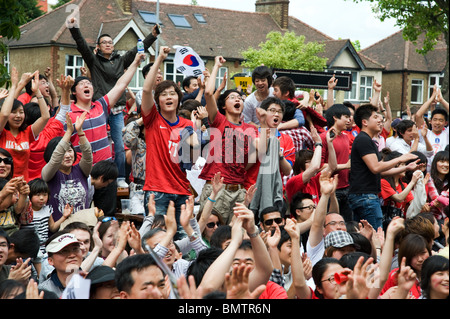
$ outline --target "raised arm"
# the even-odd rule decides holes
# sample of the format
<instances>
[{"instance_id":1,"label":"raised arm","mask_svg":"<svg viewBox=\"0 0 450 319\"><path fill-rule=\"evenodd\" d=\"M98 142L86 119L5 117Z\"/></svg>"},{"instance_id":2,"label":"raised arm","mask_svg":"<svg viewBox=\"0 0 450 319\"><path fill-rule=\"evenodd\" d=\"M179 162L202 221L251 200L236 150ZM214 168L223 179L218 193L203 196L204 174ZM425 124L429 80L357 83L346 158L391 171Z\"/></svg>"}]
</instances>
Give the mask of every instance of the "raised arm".
<instances>
[{"instance_id":1,"label":"raised arm","mask_svg":"<svg viewBox=\"0 0 450 319\"><path fill-rule=\"evenodd\" d=\"M303 183L306 183L319 172L321 165L322 143L322 141L315 128L312 125L311 130L311 136L313 140L317 145L315 146L314 153L309 166L303 173L302 175Z\"/></svg>"},{"instance_id":2,"label":"raised arm","mask_svg":"<svg viewBox=\"0 0 450 319\"><path fill-rule=\"evenodd\" d=\"M369 103L378 108L379 107L378 103L380 99L381 92L382 86L380 82L379 84L376 80L376 78L373 83L373 92L374 92L370 101L371 102Z\"/></svg>"},{"instance_id":3,"label":"raised arm","mask_svg":"<svg viewBox=\"0 0 450 319\"><path fill-rule=\"evenodd\" d=\"M438 88L436 84L433 88L433 91L430 97L417 111L415 115L415 122L417 126L418 127L422 127L424 121L423 117L430 107L431 103L435 100L438 94ZM447 105L447 111L448 109L448 103Z\"/></svg>"},{"instance_id":4,"label":"raised arm","mask_svg":"<svg viewBox=\"0 0 450 319\"><path fill-rule=\"evenodd\" d=\"M389 161L379 161L375 153L371 153L363 156L362 158L365 163L369 169L373 174L377 174L388 171L398 165L398 164L406 162L410 160L416 160L418 157L415 155L410 153L406 153L401 156L396 158Z\"/></svg>"},{"instance_id":5,"label":"raised arm","mask_svg":"<svg viewBox=\"0 0 450 319\"><path fill-rule=\"evenodd\" d=\"M215 62L214 66L210 75L205 77L206 84L205 85L205 94L206 107L208 114L209 123L213 123L217 113L218 112L216 100L214 95L215 91L215 79L217 75L219 68L227 61L221 56L215 56Z\"/></svg>"},{"instance_id":6,"label":"raised arm","mask_svg":"<svg viewBox=\"0 0 450 319\"><path fill-rule=\"evenodd\" d=\"M386 114L384 125L385 130L389 133L391 129L392 117L391 109L390 104L390 99L389 92L388 90L384 99L385 108Z\"/></svg>"},{"instance_id":7,"label":"raised arm","mask_svg":"<svg viewBox=\"0 0 450 319\"><path fill-rule=\"evenodd\" d=\"M14 66L11 71L10 77L11 79L11 85L9 89L9 93L5 99L2 106L1 105L0 114L0 133L2 132L7 122L13 106L15 93L17 88L18 81L18 74L17 70Z\"/></svg>"},{"instance_id":8,"label":"raised arm","mask_svg":"<svg viewBox=\"0 0 450 319\"><path fill-rule=\"evenodd\" d=\"M339 80L335 78L335 74L333 74L333 75L328 82L327 95L327 99L326 108L323 109L325 110L334 105L334 89L336 86L338 81Z\"/></svg>"},{"instance_id":9,"label":"raised arm","mask_svg":"<svg viewBox=\"0 0 450 319\"><path fill-rule=\"evenodd\" d=\"M39 109L40 109L41 117L36 120L32 125L32 130L35 137L39 135L39 134L44 128L50 118L50 115L48 107L42 94L39 89L39 73L37 72L36 71L34 79L32 79L32 87L31 87L34 94L38 101Z\"/></svg>"},{"instance_id":10,"label":"raised arm","mask_svg":"<svg viewBox=\"0 0 450 319\"><path fill-rule=\"evenodd\" d=\"M86 177L89 176L92 169L93 161L93 157L91 145L89 141L88 141L82 128L88 111L84 111L76 120L75 125L75 129L79 138L79 142L82 153L82 157L79 163L81 169Z\"/></svg>"},{"instance_id":11,"label":"raised arm","mask_svg":"<svg viewBox=\"0 0 450 319\"><path fill-rule=\"evenodd\" d=\"M141 106L141 112L144 114L149 114L153 107L155 103L153 95L153 91L156 84L156 80L158 75L158 71L162 63L167 57L171 48L162 46L158 55L154 63L150 69L144 81L142 97Z\"/></svg>"},{"instance_id":12,"label":"raised arm","mask_svg":"<svg viewBox=\"0 0 450 319\"><path fill-rule=\"evenodd\" d=\"M55 119L62 123L64 126L66 119L66 114L70 109L70 100L71 88L74 84L74 80L71 76L67 76L61 75L59 79L55 80L57 81L57 85L60 87L61 91L61 95L60 106L55 117Z\"/></svg>"},{"instance_id":13,"label":"raised arm","mask_svg":"<svg viewBox=\"0 0 450 319\"><path fill-rule=\"evenodd\" d=\"M141 62L141 60L146 54L136 54L134 61L130 65L126 71L118 80L115 85L107 94L108 99L110 105L114 105L122 95L125 90L136 72L137 69Z\"/></svg>"}]
</instances>

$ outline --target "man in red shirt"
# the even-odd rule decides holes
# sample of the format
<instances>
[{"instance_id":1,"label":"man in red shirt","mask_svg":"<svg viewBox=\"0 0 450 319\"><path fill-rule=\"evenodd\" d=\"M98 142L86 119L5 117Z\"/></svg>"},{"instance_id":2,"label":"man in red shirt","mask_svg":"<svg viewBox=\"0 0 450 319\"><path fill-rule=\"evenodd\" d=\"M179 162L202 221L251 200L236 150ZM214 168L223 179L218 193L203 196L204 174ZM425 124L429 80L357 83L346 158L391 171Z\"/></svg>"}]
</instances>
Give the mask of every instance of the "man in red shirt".
<instances>
[{"instance_id":1,"label":"man in red shirt","mask_svg":"<svg viewBox=\"0 0 450 319\"><path fill-rule=\"evenodd\" d=\"M336 192L336 196L339 203L340 213L344 218L345 221L349 221L353 220L353 216L352 211L349 206L347 196L349 184L350 152L350 142L348 136L344 132L351 121L350 120L351 113L345 105L341 104L335 104L326 111L327 126L329 129L333 128L336 136L332 143L333 144L337 162L338 182ZM328 146L326 142L326 131L320 134L323 143L321 165L328 162Z\"/></svg>"},{"instance_id":2,"label":"man in red shirt","mask_svg":"<svg viewBox=\"0 0 450 319\"><path fill-rule=\"evenodd\" d=\"M189 187L189 182L186 176L185 167L189 164L185 159L186 153L180 155L180 151L185 152L187 147L187 153L190 153L190 148L199 146L192 122L177 115L183 95L177 84L167 80L155 85L160 65L168 55L170 48L166 47L161 47L158 57L152 66L144 82L141 108L141 112L145 128L145 139L147 147L145 183L143 189L145 191L144 206L148 215L148 204L151 193L155 195L156 214L165 215L170 201L175 203L175 215L177 223L177 233L174 238L176 240L186 236L180 223L181 205L185 204L188 197L192 194Z\"/></svg>"}]
</instances>

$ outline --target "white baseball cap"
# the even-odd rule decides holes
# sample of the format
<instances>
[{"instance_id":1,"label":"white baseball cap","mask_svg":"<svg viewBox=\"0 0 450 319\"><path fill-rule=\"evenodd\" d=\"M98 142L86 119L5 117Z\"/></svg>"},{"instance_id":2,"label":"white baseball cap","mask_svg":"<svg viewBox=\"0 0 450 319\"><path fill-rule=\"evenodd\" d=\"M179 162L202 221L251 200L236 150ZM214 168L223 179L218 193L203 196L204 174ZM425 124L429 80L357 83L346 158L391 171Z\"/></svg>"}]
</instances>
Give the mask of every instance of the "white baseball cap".
<instances>
[{"instance_id":1,"label":"white baseball cap","mask_svg":"<svg viewBox=\"0 0 450 319\"><path fill-rule=\"evenodd\" d=\"M57 237L50 242L46 247L46 251L49 253L56 253L63 249L65 247L69 245L74 243L78 243L79 245L79 242L75 236L76 235L74 235L70 233L66 233Z\"/></svg>"}]
</instances>

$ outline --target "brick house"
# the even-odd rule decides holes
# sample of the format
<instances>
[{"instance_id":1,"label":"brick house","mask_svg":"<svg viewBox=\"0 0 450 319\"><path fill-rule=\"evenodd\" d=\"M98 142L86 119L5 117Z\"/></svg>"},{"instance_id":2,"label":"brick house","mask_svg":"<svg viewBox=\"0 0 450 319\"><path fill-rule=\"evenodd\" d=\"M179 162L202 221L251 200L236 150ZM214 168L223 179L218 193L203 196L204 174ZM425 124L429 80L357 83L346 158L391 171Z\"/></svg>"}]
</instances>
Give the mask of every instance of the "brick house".
<instances>
[{"instance_id":1,"label":"brick house","mask_svg":"<svg viewBox=\"0 0 450 319\"><path fill-rule=\"evenodd\" d=\"M349 40L335 40L294 17L289 16L289 0L268 1L264 0L255 0L255 12L247 12L188 5L180 5L161 2L159 6L159 19L162 31L157 44L171 47L175 45L190 46L202 57L208 69L212 69L215 55L223 55L228 62L218 71L217 85L226 71L228 75L251 71L242 67L243 58L240 52L266 41L266 35L271 31L292 31L299 35L304 35L306 42L314 41L326 43L322 57L328 58L327 67L328 72L340 71L352 73L352 92L337 91L336 101L348 99L357 104L371 96L371 82L375 79L380 80L384 66L370 58L356 51ZM150 33L156 21L157 1L129 0L74 0L22 26L20 40L9 41L9 53L5 62L16 67L20 73L44 69L50 65L55 75L62 74L77 76L84 63L65 24L66 18L76 10L82 34L93 49L97 38L102 33L111 34L117 50L127 50L136 44L138 38L143 38ZM183 76L175 70L173 62L174 53L161 66L165 79L171 79L177 82L182 81ZM135 77L130 84L130 88L137 90L142 86L143 80L141 72L137 72ZM154 57L157 48L155 43L149 53L147 63ZM229 79L228 86L234 88L234 81Z\"/></svg>"}]
</instances>

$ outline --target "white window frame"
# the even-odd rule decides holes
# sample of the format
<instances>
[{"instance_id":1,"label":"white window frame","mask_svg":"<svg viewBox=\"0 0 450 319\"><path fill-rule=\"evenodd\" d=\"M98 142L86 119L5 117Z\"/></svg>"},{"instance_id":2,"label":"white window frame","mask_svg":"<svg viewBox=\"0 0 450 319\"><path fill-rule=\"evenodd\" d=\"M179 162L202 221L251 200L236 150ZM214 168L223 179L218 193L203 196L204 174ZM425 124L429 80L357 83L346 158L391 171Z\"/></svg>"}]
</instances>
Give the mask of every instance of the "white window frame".
<instances>
[{"instance_id":1,"label":"white window frame","mask_svg":"<svg viewBox=\"0 0 450 319\"><path fill-rule=\"evenodd\" d=\"M435 73L437 74L430 74L428 80L428 94L427 98L429 99L431 97L433 90L434 86L431 82L432 79L435 79L435 83L439 84L438 85L438 88L441 88L441 86L439 82L443 81L444 77L444 75L443 73L439 74Z\"/></svg>"},{"instance_id":2,"label":"white window frame","mask_svg":"<svg viewBox=\"0 0 450 319\"><path fill-rule=\"evenodd\" d=\"M7 69L8 73L10 73L10 52L8 49L5 56L4 55L3 63L4 65Z\"/></svg>"},{"instance_id":3,"label":"white window frame","mask_svg":"<svg viewBox=\"0 0 450 319\"><path fill-rule=\"evenodd\" d=\"M373 91L374 76L360 76L359 91L359 100L362 101L369 101L369 97L372 97ZM370 85L367 84L367 79L369 79L369 77L372 81ZM364 94L362 96L361 91L362 90L364 90ZM364 85L362 80L364 77Z\"/></svg>"},{"instance_id":4,"label":"white window frame","mask_svg":"<svg viewBox=\"0 0 450 319\"><path fill-rule=\"evenodd\" d=\"M173 61L165 61L164 64L164 79L167 80L171 80L175 82L176 83L180 82L181 84L185 77L182 73L177 70L176 69ZM169 64L174 66L173 67L174 72L169 73L167 70L167 67Z\"/></svg>"},{"instance_id":5,"label":"white window frame","mask_svg":"<svg viewBox=\"0 0 450 319\"><path fill-rule=\"evenodd\" d=\"M345 91L345 100L348 101L357 101L358 99L358 78L359 72L355 71L352 71L351 74L352 83L352 87L351 91Z\"/></svg>"},{"instance_id":6,"label":"white window frame","mask_svg":"<svg viewBox=\"0 0 450 319\"><path fill-rule=\"evenodd\" d=\"M412 79L411 82L411 90L410 103L417 104L423 104L424 80L422 79ZM418 100L413 100L413 95L412 97L413 91L413 87L418 87L416 88L420 89L418 96ZM416 81L421 82L415 84L414 81Z\"/></svg>"},{"instance_id":7,"label":"white window frame","mask_svg":"<svg viewBox=\"0 0 450 319\"><path fill-rule=\"evenodd\" d=\"M228 67L220 67L217 74L215 81L216 88L218 88L220 85L223 79L224 74L227 73L227 79L229 75L228 71ZM224 89L221 93L227 90L228 85L228 81L226 81L226 84Z\"/></svg>"},{"instance_id":8,"label":"white window frame","mask_svg":"<svg viewBox=\"0 0 450 319\"><path fill-rule=\"evenodd\" d=\"M68 70L72 70L72 75L70 75L74 78L82 74L80 68L84 66L84 61L81 55L76 55L66 54L65 57L65 73L66 77L68 74ZM68 65L69 56L73 56L74 65ZM81 59L82 65L80 66L78 66L76 62L78 60L76 59Z\"/></svg>"}]
</instances>

